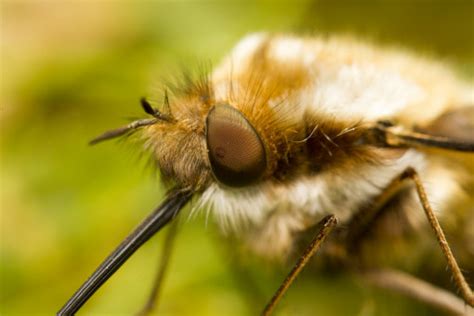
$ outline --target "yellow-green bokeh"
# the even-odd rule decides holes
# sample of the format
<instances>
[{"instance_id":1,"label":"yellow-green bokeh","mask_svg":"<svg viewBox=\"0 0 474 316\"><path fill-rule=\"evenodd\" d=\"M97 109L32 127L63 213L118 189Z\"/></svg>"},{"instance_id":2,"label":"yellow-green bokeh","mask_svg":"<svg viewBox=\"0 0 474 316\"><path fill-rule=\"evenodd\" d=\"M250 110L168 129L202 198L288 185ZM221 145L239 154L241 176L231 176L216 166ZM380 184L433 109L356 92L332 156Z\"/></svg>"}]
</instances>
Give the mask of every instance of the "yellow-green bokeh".
<instances>
[{"instance_id":1,"label":"yellow-green bokeh","mask_svg":"<svg viewBox=\"0 0 474 316\"><path fill-rule=\"evenodd\" d=\"M164 196L155 172L140 157L140 148L123 142L112 142L89 148L86 142L107 128L121 126L130 117L142 116L138 103L139 97L154 91L162 78L170 78L181 65L195 66L201 61L216 63L243 35L257 31L271 31L326 35L348 33L385 45L404 46L444 60L456 66L461 74L472 80L474 60L473 1L307 1L285 2L190 1L170 2L126 1L3 1L1 5L1 96L0 103L1 153L0 178L1 200L0 315L53 314L118 243ZM235 265L230 244L222 241L212 224L198 218L182 221L170 270L167 276L159 309L160 315L255 315L259 309L248 302L262 302L252 290L269 297L284 274L285 267L268 268L262 262L246 263L245 270ZM395 295L371 290L356 282L337 275L323 275L310 278L306 271L291 291L279 311L283 315L356 315L421 315L432 315L432 310ZM84 307L84 314L133 314L144 301L153 278L163 235L159 235L142 248ZM249 289L248 282L254 282L258 291Z\"/></svg>"}]
</instances>

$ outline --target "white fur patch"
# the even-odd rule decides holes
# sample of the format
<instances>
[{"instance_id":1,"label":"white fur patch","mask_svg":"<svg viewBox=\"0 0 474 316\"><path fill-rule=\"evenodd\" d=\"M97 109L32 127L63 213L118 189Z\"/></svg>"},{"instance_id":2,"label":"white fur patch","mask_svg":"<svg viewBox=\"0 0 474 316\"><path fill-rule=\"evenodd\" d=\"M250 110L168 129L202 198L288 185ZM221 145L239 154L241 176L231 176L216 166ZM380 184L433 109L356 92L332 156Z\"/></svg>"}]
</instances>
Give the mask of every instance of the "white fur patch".
<instances>
[{"instance_id":1,"label":"white fur patch","mask_svg":"<svg viewBox=\"0 0 474 316\"><path fill-rule=\"evenodd\" d=\"M382 71L369 65L343 65L337 69L331 69L326 71L323 66L316 82L301 93L302 102L318 113L324 113L340 119L361 120L371 121L390 117L395 115L409 105L419 101L423 96L422 90L414 83L402 78L399 74L387 71Z\"/></svg>"},{"instance_id":2,"label":"white fur patch","mask_svg":"<svg viewBox=\"0 0 474 316\"><path fill-rule=\"evenodd\" d=\"M226 65L233 68L232 71L234 74L238 74L242 71L246 71L248 62L261 45L265 40L267 38L267 34L263 33L254 33L243 38L235 47L230 55L230 60L225 61L230 64Z\"/></svg>"},{"instance_id":3,"label":"white fur patch","mask_svg":"<svg viewBox=\"0 0 474 316\"><path fill-rule=\"evenodd\" d=\"M271 46L272 56L275 58L283 60L290 61L290 62L296 58L299 58L304 48L304 44L301 40L294 38L285 38L272 42L275 43Z\"/></svg>"},{"instance_id":4,"label":"white fur patch","mask_svg":"<svg viewBox=\"0 0 474 316\"><path fill-rule=\"evenodd\" d=\"M285 37L271 42L270 51L271 58L287 63L303 63L307 67L311 66L315 60L316 56L314 51L309 51L306 46L304 42L300 39Z\"/></svg>"},{"instance_id":5,"label":"white fur patch","mask_svg":"<svg viewBox=\"0 0 474 316\"><path fill-rule=\"evenodd\" d=\"M393 178L400 174L403 170L410 166L414 167L418 170L423 170L423 156L415 151L408 151L405 155L389 165L381 166L365 165L358 168L349 173L336 174L332 172L326 172L305 176L289 184L273 184L265 183L247 188L237 189L225 188L215 184L208 188L203 194L196 208L202 208L207 209L213 213L224 230L228 229L235 230L248 225L259 226L264 225L270 216L280 217L285 220L278 222L275 229L286 231L297 225L292 222L285 223L289 215L298 220L310 217L317 221L325 215L334 214L343 222L349 219L354 212L381 192ZM302 230L304 225L300 224Z\"/></svg>"}]
</instances>

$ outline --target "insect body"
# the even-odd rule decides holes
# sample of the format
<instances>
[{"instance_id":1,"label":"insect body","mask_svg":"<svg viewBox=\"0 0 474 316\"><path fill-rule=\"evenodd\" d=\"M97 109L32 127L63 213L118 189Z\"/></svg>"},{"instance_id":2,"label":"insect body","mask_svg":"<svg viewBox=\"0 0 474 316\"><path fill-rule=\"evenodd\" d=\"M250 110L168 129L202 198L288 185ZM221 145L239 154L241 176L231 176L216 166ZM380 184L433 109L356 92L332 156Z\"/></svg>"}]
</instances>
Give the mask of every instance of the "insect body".
<instances>
[{"instance_id":1,"label":"insect body","mask_svg":"<svg viewBox=\"0 0 474 316\"><path fill-rule=\"evenodd\" d=\"M464 300L473 306L472 292L463 277L439 226L436 216L442 221L448 217L449 205L463 193L458 169L448 167L442 155L427 153L426 148L433 147L466 151L474 151L473 120L474 91L471 85L462 81L442 65L420 59L396 50L384 50L349 39L321 39L255 34L243 39L213 73L194 80L187 80L171 90L174 94L161 110L153 109L145 99L141 104L153 118L136 121L124 128L109 132L97 138L96 142L140 129L140 137L157 162L163 178L175 187L168 199L157 211L158 229L174 216L191 196L195 196L194 210L204 209L213 214L224 230L238 232L256 254L277 258L286 258L293 249L297 238L323 220L322 230L310 248L315 251L328 235L328 246L323 255L334 256L330 249L341 248L336 257L343 261L349 255L360 257L359 264L364 265L364 253L358 250L375 225L400 225L417 231L431 225L435 231ZM61 311L67 313L77 310L98 286L93 276ZM103 265L117 267L123 245ZM338 230L331 238L329 231L336 223L336 219L345 229ZM392 212L402 216L403 220L386 224ZM281 296L277 294L264 312L269 314ZM302 262L295 270L297 274L309 256L303 256ZM95 274L104 282L100 267ZM453 121L462 129L453 128ZM436 205L436 215L430 205ZM421 209L418 196L424 205Z\"/></svg>"}]
</instances>

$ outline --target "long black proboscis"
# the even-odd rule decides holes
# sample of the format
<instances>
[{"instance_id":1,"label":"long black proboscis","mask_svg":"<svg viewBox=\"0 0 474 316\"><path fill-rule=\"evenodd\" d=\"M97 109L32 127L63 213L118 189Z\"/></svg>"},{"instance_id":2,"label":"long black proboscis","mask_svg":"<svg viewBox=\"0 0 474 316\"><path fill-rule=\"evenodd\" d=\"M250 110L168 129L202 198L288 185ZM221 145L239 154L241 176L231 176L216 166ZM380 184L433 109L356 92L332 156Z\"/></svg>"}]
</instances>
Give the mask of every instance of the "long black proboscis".
<instances>
[{"instance_id":1,"label":"long black proboscis","mask_svg":"<svg viewBox=\"0 0 474 316\"><path fill-rule=\"evenodd\" d=\"M133 253L157 232L171 220L175 217L190 199L192 195L192 191L171 191L163 202L111 253L97 269L66 303L56 315L74 315L81 307L100 287L104 283L112 276Z\"/></svg>"}]
</instances>

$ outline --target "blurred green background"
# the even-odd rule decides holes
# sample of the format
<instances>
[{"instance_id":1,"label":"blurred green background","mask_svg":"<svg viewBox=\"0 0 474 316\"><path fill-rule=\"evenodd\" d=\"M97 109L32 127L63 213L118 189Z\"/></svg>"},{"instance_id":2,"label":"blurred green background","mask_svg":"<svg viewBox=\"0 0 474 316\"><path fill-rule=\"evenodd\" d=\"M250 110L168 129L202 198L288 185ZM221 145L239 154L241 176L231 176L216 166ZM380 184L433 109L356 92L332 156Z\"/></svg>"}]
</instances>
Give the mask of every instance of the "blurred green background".
<instances>
[{"instance_id":1,"label":"blurred green background","mask_svg":"<svg viewBox=\"0 0 474 316\"><path fill-rule=\"evenodd\" d=\"M155 173L140 158L140 149L122 142L113 142L90 148L86 142L106 129L122 125L130 117L142 116L137 99L157 89L161 79L172 76L181 64L195 66L201 60L217 63L243 35L256 31L270 31L324 34L350 33L380 43L407 47L452 63L462 75L472 80L474 65L474 5L472 1L374 1L224 2L54 1L1 1L1 83L0 116L1 138L1 246L0 315L53 314L119 242L164 196ZM229 244L221 239L213 226L199 218L181 221L179 234L158 310L160 315L256 315L288 270L286 266L270 267L257 260L240 261ZM396 295L367 288L356 281L336 275L311 276L306 271L294 286L278 311L280 315L433 315L433 310ZM83 308L84 315L131 315L145 302L155 272L164 234L160 234L136 253L124 266Z\"/></svg>"}]
</instances>

